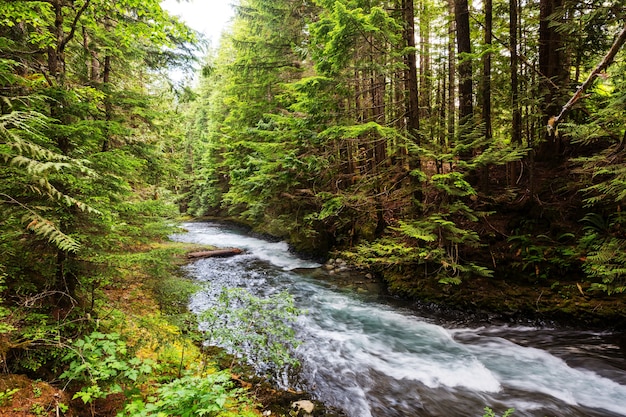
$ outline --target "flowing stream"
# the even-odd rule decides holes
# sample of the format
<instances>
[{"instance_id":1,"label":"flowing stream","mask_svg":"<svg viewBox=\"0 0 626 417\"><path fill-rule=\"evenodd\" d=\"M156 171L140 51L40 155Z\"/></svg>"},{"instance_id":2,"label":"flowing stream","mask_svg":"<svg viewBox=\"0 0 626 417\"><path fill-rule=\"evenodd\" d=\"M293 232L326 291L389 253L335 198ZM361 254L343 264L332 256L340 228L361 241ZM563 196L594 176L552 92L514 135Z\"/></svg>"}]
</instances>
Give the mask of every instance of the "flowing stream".
<instances>
[{"instance_id":1,"label":"flowing stream","mask_svg":"<svg viewBox=\"0 0 626 417\"><path fill-rule=\"evenodd\" d=\"M306 311L297 324L298 338L303 341L296 353L303 367L298 376L284 382L285 386L309 392L314 398L340 410L350 417L437 416L482 416L484 407L489 406L500 416L508 407L516 408L514 416L626 416L626 360L623 349L624 335L570 330L500 325L478 325L461 328L442 319L422 316L416 312L381 301L378 297L334 285L332 279L320 280L314 272L320 265L300 258L290 253L286 244L264 241L223 225L198 222L183 225L189 232L173 235L174 240L226 247L237 247L246 250L244 254L229 258L211 258L198 260L188 266L188 273L198 280L210 282L212 287L244 287L256 295L265 296L286 289L294 296L298 307ZM212 301L207 292L199 292L191 302L192 310L200 312Z\"/></svg>"}]
</instances>

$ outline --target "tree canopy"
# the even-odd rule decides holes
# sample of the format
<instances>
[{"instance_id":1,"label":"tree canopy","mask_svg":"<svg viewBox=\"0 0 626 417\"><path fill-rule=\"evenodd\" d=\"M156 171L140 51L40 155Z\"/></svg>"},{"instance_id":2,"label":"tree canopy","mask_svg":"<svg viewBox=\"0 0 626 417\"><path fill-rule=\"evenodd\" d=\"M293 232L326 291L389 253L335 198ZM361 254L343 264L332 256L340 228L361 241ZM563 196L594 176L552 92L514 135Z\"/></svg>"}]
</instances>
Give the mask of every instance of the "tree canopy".
<instances>
[{"instance_id":1,"label":"tree canopy","mask_svg":"<svg viewBox=\"0 0 626 417\"><path fill-rule=\"evenodd\" d=\"M195 112L206 128L197 131L200 174L188 194L192 214L230 213L269 233L286 236L302 250L344 249L359 264L377 269L391 281L392 271L423 271L411 279L403 278L397 289L410 294L424 275L452 284L477 275L508 275L510 265L518 265L530 281L566 273L578 276L588 286L611 293L625 291L619 258L621 213L620 174L624 119L616 113L622 110L624 7L600 2L565 1L464 3L460 1L385 2L346 0L306 2L247 0L238 3L234 26L213 56L213 72L202 79L200 97L204 101ZM604 229L606 244L589 244L587 219L598 217L612 226ZM534 250L546 255L535 260Z\"/></svg>"}]
</instances>

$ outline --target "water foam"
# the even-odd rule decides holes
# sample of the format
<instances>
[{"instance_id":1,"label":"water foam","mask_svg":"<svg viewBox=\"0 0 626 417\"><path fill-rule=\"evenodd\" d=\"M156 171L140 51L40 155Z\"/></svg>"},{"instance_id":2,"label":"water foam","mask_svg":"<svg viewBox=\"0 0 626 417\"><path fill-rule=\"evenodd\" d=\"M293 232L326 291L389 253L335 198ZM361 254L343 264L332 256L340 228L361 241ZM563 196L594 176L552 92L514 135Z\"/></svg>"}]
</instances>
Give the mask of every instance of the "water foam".
<instances>
[{"instance_id":1,"label":"water foam","mask_svg":"<svg viewBox=\"0 0 626 417\"><path fill-rule=\"evenodd\" d=\"M181 225L187 230L187 233L176 234L171 236L171 240L189 242L220 247L236 247L244 250L254 257L267 262L284 270L290 270L302 268L315 268L320 266L320 264L302 259L291 253L287 242L270 242L241 234L236 234L225 227L217 224L198 222L199 223L192 222Z\"/></svg>"}]
</instances>

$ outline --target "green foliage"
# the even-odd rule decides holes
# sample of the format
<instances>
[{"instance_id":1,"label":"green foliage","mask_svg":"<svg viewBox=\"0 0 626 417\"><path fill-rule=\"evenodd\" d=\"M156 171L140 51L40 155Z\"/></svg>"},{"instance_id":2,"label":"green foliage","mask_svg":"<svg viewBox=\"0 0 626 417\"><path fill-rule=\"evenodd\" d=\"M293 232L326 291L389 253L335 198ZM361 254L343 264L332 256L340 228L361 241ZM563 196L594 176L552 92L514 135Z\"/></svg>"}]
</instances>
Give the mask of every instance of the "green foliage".
<instances>
[{"instance_id":1,"label":"green foliage","mask_svg":"<svg viewBox=\"0 0 626 417\"><path fill-rule=\"evenodd\" d=\"M358 266L365 268L402 271L413 271L423 277L435 276L441 284L459 284L463 278L475 276L492 276L492 271L487 268L461 259L460 245L475 246L479 244L478 235L474 232L460 228L452 221L438 214L433 214L427 219L410 222L400 221L398 226L393 228L397 234L386 237L371 242L359 244L354 251L348 251L343 254ZM409 284L398 282L390 282L391 287L396 291L408 293L412 292ZM390 273L389 280L393 279Z\"/></svg>"},{"instance_id":2,"label":"green foliage","mask_svg":"<svg viewBox=\"0 0 626 417\"><path fill-rule=\"evenodd\" d=\"M554 239L544 235L535 236L524 234L510 236L507 240L519 261L514 261L512 266L521 267L521 270L527 272L529 277L533 280L541 279L546 280L558 276L569 274L572 269L579 263L576 261L578 252L575 246L575 235L568 232L560 235Z\"/></svg>"},{"instance_id":3,"label":"green foliage","mask_svg":"<svg viewBox=\"0 0 626 417\"><path fill-rule=\"evenodd\" d=\"M584 234L579 241L579 246L586 255L583 259L583 270L591 281L593 289L597 289L610 294L626 292L626 239L622 233L625 217L621 212L608 217L604 217L597 213L588 213L581 221L584 225Z\"/></svg>"},{"instance_id":4,"label":"green foliage","mask_svg":"<svg viewBox=\"0 0 626 417\"><path fill-rule=\"evenodd\" d=\"M108 394L123 392L127 395L135 391L142 380L153 372L154 362L150 360L143 360L135 356L128 350L126 342L117 333L106 333L94 332L76 341L63 359L69 363L67 370L61 374L60 378L81 383L82 387L74 396L87 404L99 398L105 398Z\"/></svg>"},{"instance_id":5,"label":"green foliage","mask_svg":"<svg viewBox=\"0 0 626 417\"><path fill-rule=\"evenodd\" d=\"M62 231L58 219L47 216L47 212L59 206L75 207L83 211L97 213L96 210L62 191L52 183L56 174L65 171L77 171L85 175L93 175L93 172L85 167L85 162L70 158L43 147L36 143L44 140L43 129L47 126L48 120L40 114L32 112L27 113L14 111L8 114L0 115L0 160L7 165L7 170L19 180L14 183L5 183L0 189L0 203L7 209L6 213L19 216L26 229L38 236L47 240L59 249L70 252L76 252L80 245L76 239Z\"/></svg>"},{"instance_id":6,"label":"green foliage","mask_svg":"<svg viewBox=\"0 0 626 417\"><path fill-rule=\"evenodd\" d=\"M497 414L490 408L489 407L485 407L483 417L497 417ZM508 417L512 416L516 409L512 408L507 409L502 415L502 417Z\"/></svg>"},{"instance_id":7,"label":"green foliage","mask_svg":"<svg viewBox=\"0 0 626 417\"><path fill-rule=\"evenodd\" d=\"M19 388L15 388L13 389L6 389L5 391L1 391L0 394L0 406L4 405L6 403L12 401L13 395L20 391L20 389Z\"/></svg>"},{"instance_id":8,"label":"green foliage","mask_svg":"<svg viewBox=\"0 0 626 417\"><path fill-rule=\"evenodd\" d=\"M199 290L199 286L194 282L178 277L169 277L155 282L152 290L155 296L157 302L162 313L166 315L177 315L185 313L191 296Z\"/></svg>"},{"instance_id":9,"label":"green foliage","mask_svg":"<svg viewBox=\"0 0 626 417\"><path fill-rule=\"evenodd\" d=\"M146 400L137 399L126 405L123 412L117 415L130 417L167 416L193 417L198 416L227 416L226 411L236 411L238 416L255 415L245 409L252 405L245 395L243 390L239 388L234 388L230 375L227 370L202 376L186 375L171 382L160 386L155 393Z\"/></svg>"},{"instance_id":10,"label":"green foliage","mask_svg":"<svg viewBox=\"0 0 626 417\"><path fill-rule=\"evenodd\" d=\"M295 321L301 312L294 306L293 299L289 293L285 291L270 296L266 298L259 298L240 288L222 288L217 297L215 304L202 313L200 318L202 331L206 337L206 343L223 347L230 353L242 358L255 367L258 372L276 376L287 366L297 365L297 360L292 356L292 352L298 345L293 327Z\"/></svg>"},{"instance_id":11,"label":"green foliage","mask_svg":"<svg viewBox=\"0 0 626 417\"><path fill-rule=\"evenodd\" d=\"M0 264L0 335L11 332L16 330L15 326L7 320L11 313L9 309L4 306L4 301L3 294L7 287L4 285L6 278L4 271L3 265Z\"/></svg>"}]
</instances>

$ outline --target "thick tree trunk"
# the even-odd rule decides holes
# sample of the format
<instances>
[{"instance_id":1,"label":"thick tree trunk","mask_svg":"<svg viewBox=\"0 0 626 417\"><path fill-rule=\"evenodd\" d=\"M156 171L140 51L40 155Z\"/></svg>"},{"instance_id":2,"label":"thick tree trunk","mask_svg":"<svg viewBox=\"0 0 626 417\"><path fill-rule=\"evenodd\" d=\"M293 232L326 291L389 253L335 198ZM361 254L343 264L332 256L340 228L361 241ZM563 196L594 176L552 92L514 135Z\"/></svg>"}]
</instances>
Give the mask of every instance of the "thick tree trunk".
<instances>
[{"instance_id":1,"label":"thick tree trunk","mask_svg":"<svg viewBox=\"0 0 626 417\"><path fill-rule=\"evenodd\" d=\"M419 97L418 86L417 65L415 37L415 19L414 4L413 0L403 0L404 21L405 25L404 36L404 42L409 51L405 56L405 63L407 68L405 76L406 81L407 101L407 112L406 116L407 120L407 129L410 136L417 140L417 132L419 128Z\"/></svg>"},{"instance_id":2,"label":"thick tree trunk","mask_svg":"<svg viewBox=\"0 0 626 417\"><path fill-rule=\"evenodd\" d=\"M557 114L561 106L562 96L561 91L566 91L569 75L569 71L564 50L564 45L562 37L555 25L560 20L553 15L560 10L563 5L563 0L540 0L539 46L539 68L542 78L540 83L542 99L542 125L548 126L549 118ZM560 152L560 141L553 131L547 130L546 142L537 153L543 159L550 159Z\"/></svg>"},{"instance_id":3,"label":"thick tree trunk","mask_svg":"<svg viewBox=\"0 0 626 417\"><path fill-rule=\"evenodd\" d=\"M489 143L492 138L492 119L491 114L492 110L491 103L491 51L489 50L482 56L482 73L480 89L482 106L481 111L482 122L484 126L485 143ZM492 37L493 39L492 26L493 17L492 8L492 0L484 0L484 17L485 21L484 32L484 46L490 49L492 45ZM479 176L479 182L481 190L487 190L489 183L489 166L480 167Z\"/></svg>"},{"instance_id":4,"label":"thick tree trunk","mask_svg":"<svg viewBox=\"0 0 626 417\"><path fill-rule=\"evenodd\" d=\"M419 114L419 98L415 36L415 13L413 0L402 0L402 5L404 17L404 44L410 50L405 56L405 63L407 67L405 78L405 89L407 93L406 106L406 116L407 132L409 137L414 143L419 144L419 129L420 125ZM423 195L420 183L416 180L418 176L410 176L412 181L413 195L414 200L419 204L415 207L417 212L421 211L421 203L423 199ZM409 154L409 170L421 170L421 161L419 156Z\"/></svg>"},{"instance_id":5,"label":"thick tree trunk","mask_svg":"<svg viewBox=\"0 0 626 417\"><path fill-rule=\"evenodd\" d=\"M459 76L459 114L460 122L464 124L470 121L473 114L473 97L472 74L472 65L470 57L467 55L471 53L471 43L469 17L468 0L455 0L455 9L454 7L457 39L457 50L459 54L458 74Z\"/></svg>"}]
</instances>

